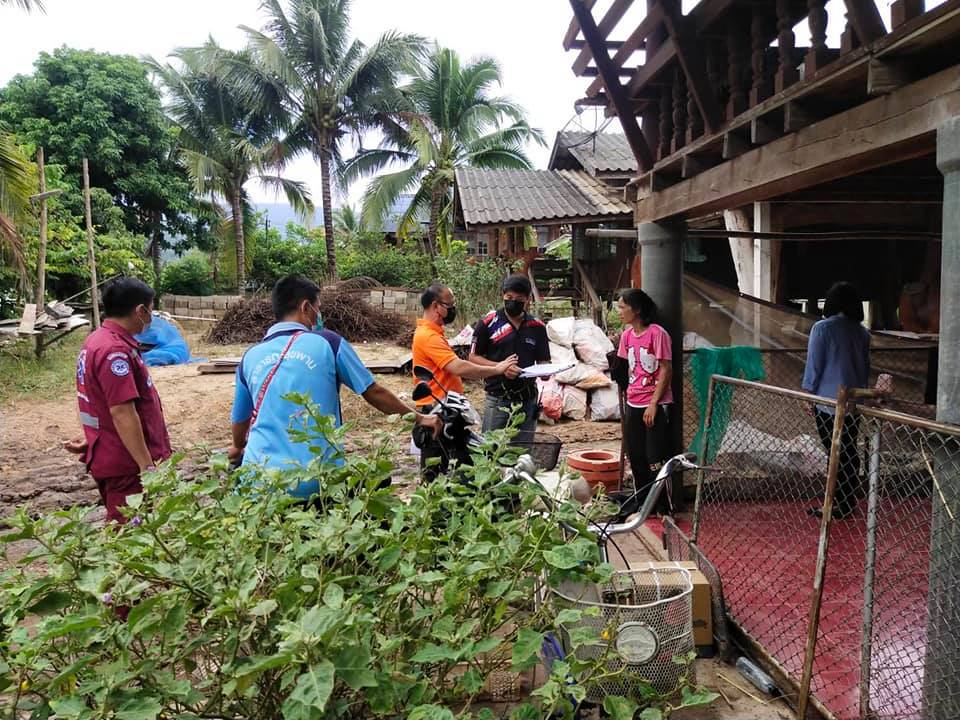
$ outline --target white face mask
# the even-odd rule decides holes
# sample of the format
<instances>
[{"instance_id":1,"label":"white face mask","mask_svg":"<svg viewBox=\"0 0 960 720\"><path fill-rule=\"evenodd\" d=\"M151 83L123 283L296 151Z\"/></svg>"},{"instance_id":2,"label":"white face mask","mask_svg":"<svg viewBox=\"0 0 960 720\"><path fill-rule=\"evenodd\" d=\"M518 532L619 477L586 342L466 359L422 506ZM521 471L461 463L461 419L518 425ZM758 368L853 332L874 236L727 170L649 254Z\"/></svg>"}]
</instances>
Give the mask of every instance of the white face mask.
<instances>
[{"instance_id":1,"label":"white face mask","mask_svg":"<svg viewBox=\"0 0 960 720\"><path fill-rule=\"evenodd\" d=\"M152 322L152 313L145 308L143 310L144 313L146 313L146 321L144 318L139 308L138 307L137 315L137 319L141 322L143 326L140 332L145 332L149 327Z\"/></svg>"}]
</instances>

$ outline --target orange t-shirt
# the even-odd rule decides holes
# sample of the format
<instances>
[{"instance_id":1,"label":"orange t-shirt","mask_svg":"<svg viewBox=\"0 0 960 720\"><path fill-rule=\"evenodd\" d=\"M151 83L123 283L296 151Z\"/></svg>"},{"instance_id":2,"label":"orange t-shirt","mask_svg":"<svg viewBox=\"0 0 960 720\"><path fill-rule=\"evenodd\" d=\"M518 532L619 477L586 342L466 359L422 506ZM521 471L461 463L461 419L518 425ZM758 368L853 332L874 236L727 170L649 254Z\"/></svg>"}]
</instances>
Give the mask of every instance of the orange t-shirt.
<instances>
[{"instance_id":1,"label":"orange t-shirt","mask_svg":"<svg viewBox=\"0 0 960 720\"><path fill-rule=\"evenodd\" d=\"M429 383L435 397L444 398L446 394L441 386L448 391L462 393L464 388L461 378L444 369L454 360L458 359L446 338L442 327L421 317L417 323L412 345L413 365L425 367L433 373L437 381ZM420 406L431 404L434 400L428 397L417 404ZM414 383L418 382L414 376Z\"/></svg>"}]
</instances>

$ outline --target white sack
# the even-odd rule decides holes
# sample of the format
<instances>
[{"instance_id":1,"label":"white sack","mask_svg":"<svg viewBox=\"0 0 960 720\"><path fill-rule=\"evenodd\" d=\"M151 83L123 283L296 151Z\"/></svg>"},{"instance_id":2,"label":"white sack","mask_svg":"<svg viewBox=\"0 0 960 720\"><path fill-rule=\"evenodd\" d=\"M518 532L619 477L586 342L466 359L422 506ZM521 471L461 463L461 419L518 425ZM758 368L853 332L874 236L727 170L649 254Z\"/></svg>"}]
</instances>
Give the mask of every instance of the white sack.
<instances>
[{"instance_id":1,"label":"white sack","mask_svg":"<svg viewBox=\"0 0 960 720\"><path fill-rule=\"evenodd\" d=\"M590 419L595 422L613 420L620 420L620 413L618 392L615 386L593 390L590 394Z\"/></svg>"},{"instance_id":2,"label":"white sack","mask_svg":"<svg viewBox=\"0 0 960 720\"><path fill-rule=\"evenodd\" d=\"M581 361L602 371L609 370L609 365L606 355L614 350L614 346L603 330L590 319L578 319L575 324L573 343L577 355Z\"/></svg>"},{"instance_id":3,"label":"white sack","mask_svg":"<svg viewBox=\"0 0 960 720\"><path fill-rule=\"evenodd\" d=\"M575 420L585 420L587 411L587 392L571 386L565 386L563 389L563 417Z\"/></svg>"},{"instance_id":4,"label":"white sack","mask_svg":"<svg viewBox=\"0 0 960 720\"><path fill-rule=\"evenodd\" d=\"M578 362L575 352L572 348L559 345L553 342L549 342L550 359L550 363L564 366L574 364Z\"/></svg>"},{"instance_id":5,"label":"white sack","mask_svg":"<svg viewBox=\"0 0 960 720\"><path fill-rule=\"evenodd\" d=\"M572 317L552 319L547 325L547 333L549 341L567 348L571 348L573 346L576 322L576 318Z\"/></svg>"}]
</instances>

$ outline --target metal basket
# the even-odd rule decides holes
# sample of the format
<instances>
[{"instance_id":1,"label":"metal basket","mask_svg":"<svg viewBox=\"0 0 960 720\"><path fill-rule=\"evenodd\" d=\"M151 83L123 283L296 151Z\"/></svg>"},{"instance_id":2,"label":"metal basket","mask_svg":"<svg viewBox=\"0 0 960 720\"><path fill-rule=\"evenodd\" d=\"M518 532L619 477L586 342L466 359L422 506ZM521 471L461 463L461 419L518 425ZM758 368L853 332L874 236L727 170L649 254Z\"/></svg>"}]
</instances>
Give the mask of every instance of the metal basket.
<instances>
[{"instance_id":1,"label":"metal basket","mask_svg":"<svg viewBox=\"0 0 960 720\"><path fill-rule=\"evenodd\" d=\"M528 431L521 431L514 438L510 444L526 449L536 463L538 468L547 471L553 470L557 465L562 444L560 438L552 434Z\"/></svg>"},{"instance_id":2,"label":"metal basket","mask_svg":"<svg viewBox=\"0 0 960 720\"><path fill-rule=\"evenodd\" d=\"M616 572L609 582L600 585L566 582L549 590L555 609L574 608L578 609L599 608L599 616L587 617L562 627L561 636L564 652L570 655L569 633L577 628L593 627L606 639L597 644L581 646L575 651L578 659L589 660L607 656L606 671L617 675L594 683L587 688L587 700L600 704L607 695L635 696L641 685L648 683L661 692L669 692L677 686L686 666L672 662L675 656L684 656L695 648L692 632L692 581L689 571L683 568L650 568Z\"/></svg>"}]
</instances>

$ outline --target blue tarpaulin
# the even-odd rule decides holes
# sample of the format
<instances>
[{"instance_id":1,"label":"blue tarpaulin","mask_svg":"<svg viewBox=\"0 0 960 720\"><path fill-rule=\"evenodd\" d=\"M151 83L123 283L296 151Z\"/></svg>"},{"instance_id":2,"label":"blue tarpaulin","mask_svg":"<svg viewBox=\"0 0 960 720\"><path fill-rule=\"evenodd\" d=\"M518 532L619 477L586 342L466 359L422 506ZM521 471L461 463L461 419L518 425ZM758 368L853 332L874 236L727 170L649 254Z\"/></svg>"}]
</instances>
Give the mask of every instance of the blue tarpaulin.
<instances>
[{"instance_id":1,"label":"blue tarpaulin","mask_svg":"<svg viewBox=\"0 0 960 720\"><path fill-rule=\"evenodd\" d=\"M144 345L154 346L149 350L142 353L142 357L148 366L158 366L189 363L191 359L189 348L185 340L175 325L161 316L154 315L150 326L142 333L135 336L138 342Z\"/></svg>"}]
</instances>

